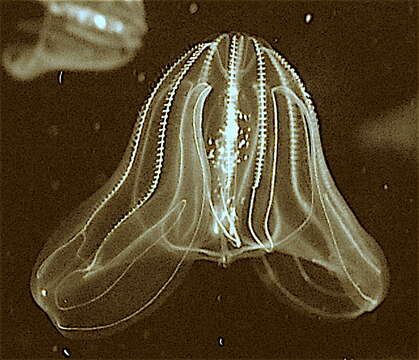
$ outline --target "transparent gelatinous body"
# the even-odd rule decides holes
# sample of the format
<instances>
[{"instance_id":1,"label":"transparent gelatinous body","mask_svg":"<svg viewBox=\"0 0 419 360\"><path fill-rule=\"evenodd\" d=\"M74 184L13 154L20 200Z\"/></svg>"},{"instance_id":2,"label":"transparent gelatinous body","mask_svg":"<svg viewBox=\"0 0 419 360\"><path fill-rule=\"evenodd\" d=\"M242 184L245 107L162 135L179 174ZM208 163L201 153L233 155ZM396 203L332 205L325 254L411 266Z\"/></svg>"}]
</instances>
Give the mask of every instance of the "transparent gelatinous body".
<instances>
[{"instance_id":1,"label":"transparent gelatinous body","mask_svg":"<svg viewBox=\"0 0 419 360\"><path fill-rule=\"evenodd\" d=\"M31 80L48 71L65 70L108 70L123 66L131 60L142 43L142 39L147 30L147 25L145 19L143 0L97 1L75 1L49 0L40 2L45 8L45 15L41 23L36 24L28 22L20 26L23 30L38 33L40 37L36 43L23 45L19 43L8 47L3 54L3 64L6 70L15 78L19 80Z\"/></svg>"},{"instance_id":2,"label":"transparent gelatinous body","mask_svg":"<svg viewBox=\"0 0 419 360\"><path fill-rule=\"evenodd\" d=\"M63 333L96 333L124 326L134 319L151 311L172 291L195 260L204 259L226 266L238 259L250 258L262 280L276 293L302 310L327 318L352 318L375 308L384 298L388 283L386 262L380 248L359 224L335 186L324 160L314 107L299 77L283 57L262 40L241 33L230 33L193 47L175 62L158 82L142 108L124 157L112 178L59 229L43 250L33 272L32 291L34 298Z\"/></svg>"}]
</instances>

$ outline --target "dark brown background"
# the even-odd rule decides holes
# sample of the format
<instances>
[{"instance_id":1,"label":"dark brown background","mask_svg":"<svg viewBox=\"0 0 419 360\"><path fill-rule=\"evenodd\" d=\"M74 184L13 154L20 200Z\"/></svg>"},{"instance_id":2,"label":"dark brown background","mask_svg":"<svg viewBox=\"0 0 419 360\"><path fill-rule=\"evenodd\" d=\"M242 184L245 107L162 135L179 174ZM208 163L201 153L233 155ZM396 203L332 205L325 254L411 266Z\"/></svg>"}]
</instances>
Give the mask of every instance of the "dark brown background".
<instances>
[{"instance_id":1,"label":"dark brown background","mask_svg":"<svg viewBox=\"0 0 419 360\"><path fill-rule=\"evenodd\" d=\"M417 84L417 2L302 2L198 1L199 11L193 15L188 12L190 2L145 1L149 30L143 47L133 62L119 70L105 73L64 73L64 85L57 84L57 73L48 74L30 83L16 82L2 71L1 88L2 161L1 342L1 358L61 358L65 348L76 358L218 357L223 358L417 358L417 284L417 164L416 121L410 121L407 134L414 138L412 148L368 147L368 139L357 137L357 129L388 111L408 103L410 119L415 119ZM43 243L62 218L96 190L117 166L126 145L139 108L156 76L185 49L213 34L231 30L244 31L264 38L283 54L299 72L317 105L326 157L338 186L363 224L378 241L387 257L391 272L391 287L388 297L378 310L353 322L335 325L303 317L280 304L267 292L246 261L235 263L225 270L211 263L197 262L183 284L153 315L110 338L92 341L67 340L60 335L31 298L29 287L30 272ZM15 37L14 27L17 20L42 15L42 8L31 2L2 2L2 47ZM390 120L394 134L409 119L400 116ZM146 73L146 82L138 83L135 71ZM310 24L304 23L304 15L310 11L315 16ZM216 343L219 336L224 338L225 346L221 347ZM95 123L100 123L100 131L94 131Z\"/></svg>"}]
</instances>

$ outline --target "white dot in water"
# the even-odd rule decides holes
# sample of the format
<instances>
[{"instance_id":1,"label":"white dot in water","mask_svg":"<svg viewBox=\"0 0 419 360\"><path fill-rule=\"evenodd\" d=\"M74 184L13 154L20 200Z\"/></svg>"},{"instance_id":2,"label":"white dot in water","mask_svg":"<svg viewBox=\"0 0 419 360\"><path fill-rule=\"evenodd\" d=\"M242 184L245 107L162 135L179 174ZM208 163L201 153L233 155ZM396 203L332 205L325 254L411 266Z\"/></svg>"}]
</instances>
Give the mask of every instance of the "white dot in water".
<instances>
[{"instance_id":1,"label":"white dot in water","mask_svg":"<svg viewBox=\"0 0 419 360\"><path fill-rule=\"evenodd\" d=\"M307 24L311 22L313 18L313 14L309 13L307 13L306 15L305 13L305 17L304 20L306 24L307 22Z\"/></svg>"},{"instance_id":2,"label":"white dot in water","mask_svg":"<svg viewBox=\"0 0 419 360\"><path fill-rule=\"evenodd\" d=\"M62 84L63 82L63 73L64 75L63 71L59 71L58 74L58 80L59 84Z\"/></svg>"},{"instance_id":3,"label":"white dot in water","mask_svg":"<svg viewBox=\"0 0 419 360\"><path fill-rule=\"evenodd\" d=\"M100 122L95 122L93 127L96 132L100 130L101 127Z\"/></svg>"},{"instance_id":4,"label":"white dot in water","mask_svg":"<svg viewBox=\"0 0 419 360\"><path fill-rule=\"evenodd\" d=\"M71 355L71 351L70 353L69 349L65 348L62 350L64 357L70 357Z\"/></svg>"},{"instance_id":5,"label":"white dot in water","mask_svg":"<svg viewBox=\"0 0 419 360\"><path fill-rule=\"evenodd\" d=\"M384 184L383 188L385 189L383 190L388 190L388 184Z\"/></svg>"},{"instance_id":6,"label":"white dot in water","mask_svg":"<svg viewBox=\"0 0 419 360\"><path fill-rule=\"evenodd\" d=\"M225 345L224 340L225 339L221 336L219 337L218 337L217 341L219 346L222 347Z\"/></svg>"},{"instance_id":7,"label":"white dot in water","mask_svg":"<svg viewBox=\"0 0 419 360\"><path fill-rule=\"evenodd\" d=\"M41 291L41 295L45 297L47 296L48 292L46 289L42 289Z\"/></svg>"},{"instance_id":8,"label":"white dot in water","mask_svg":"<svg viewBox=\"0 0 419 360\"><path fill-rule=\"evenodd\" d=\"M194 2L192 2L189 7L189 10L190 14L195 14L198 10L199 9L198 5Z\"/></svg>"}]
</instances>

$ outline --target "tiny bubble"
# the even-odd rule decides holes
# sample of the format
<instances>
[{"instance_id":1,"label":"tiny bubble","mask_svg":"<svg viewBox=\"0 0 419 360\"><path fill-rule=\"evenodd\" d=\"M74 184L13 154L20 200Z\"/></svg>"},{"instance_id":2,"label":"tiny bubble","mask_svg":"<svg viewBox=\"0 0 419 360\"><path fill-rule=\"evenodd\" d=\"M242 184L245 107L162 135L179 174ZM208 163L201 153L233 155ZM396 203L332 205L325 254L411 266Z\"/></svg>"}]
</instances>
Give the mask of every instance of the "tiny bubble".
<instances>
[{"instance_id":1,"label":"tiny bubble","mask_svg":"<svg viewBox=\"0 0 419 360\"><path fill-rule=\"evenodd\" d=\"M306 15L305 13L305 17L304 20L306 24L307 22L307 24L311 22L313 18L313 14L309 13L307 13Z\"/></svg>"},{"instance_id":2,"label":"tiny bubble","mask_svg":"<svg viewBox=\"0 0 419 360\"><path fill-rule=\"evenodd\" d=\"M224 346L224 338L220 336L221 337L218 337L217 341L219 346L222 347Z\"/></svg>"},{"instance_id":3,"label":"tiny bubble","mask_svg":"<svg viewBox=\"0 0 419 360\"><path fill-rule=\"evenodd\" d=\"M66 358L71 356L71 351L70 353L69 349L65 348L62 350L64 357L66 357Z\"/></svg>"},{"instance_id":4,"label":"tiny bubble","mask_svg":"<svg viewBox=\"0 0 419 360\"><path fill-rule=\"evenodd\" d=\"M189 9L190 14L195 14L198 10L199 9L198 5L194 2L190 4Z\"/></svg>"},{"instance_id":5,"label":"tiny bubble","mask_svg":"<svg viewBox=\"0 0 419 360\"><path fill-rule=\"evenodd\" d=\"M383 190L388 190L388 184L384 184L383 188L385 189Z\"/></svg>"},{"instance_id":6,"label":"tiny bubble","mask_svg":"<svg viewBox=\"0 0 419 360\"><path fill-rule=\"evenodd\" d=\"M58 80L59 84L62 84L63 82L63 71L59 71L58 76Z\"/></svg>"}]
</instances>

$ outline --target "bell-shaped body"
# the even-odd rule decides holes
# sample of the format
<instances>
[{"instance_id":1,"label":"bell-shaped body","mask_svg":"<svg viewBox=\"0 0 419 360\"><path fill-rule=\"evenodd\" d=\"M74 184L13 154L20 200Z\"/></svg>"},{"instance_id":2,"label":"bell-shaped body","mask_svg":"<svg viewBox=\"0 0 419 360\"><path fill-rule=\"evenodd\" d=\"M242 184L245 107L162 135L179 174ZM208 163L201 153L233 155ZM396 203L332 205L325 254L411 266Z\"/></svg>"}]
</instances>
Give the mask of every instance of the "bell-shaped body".
<instances>
[{"instance_id":1,"label":"bell-shaped body","mask_svg":"<svg viewBox=\"0 0 419 360\"><path fill-rule=\"evenodd\" d=\"M41 2L45 9L45 15L41 24L29 22L23 23L20 27L25 31L34 32L39 35L38 41L34 44L23 45L19 43L8 47L4 52L2 61L5 68L16 80L31 80L49 71L66 70L100 71L113 69L124 65L132 59L142 44L142 39L147 30L145 18L143 0L97 1L63 1L49 0Z\"/></svg>"},{"instance_id":2,"label":"bell-shaped body","mask_svg":"<svg viewBox=\"0 0 419 360\"><path fill-rule=\"evenodd\" d=\"M195 259L206 259L226 266L237 259L251 257L262 280L289 302L310 313L329 318L351 318L374 309L385 296L388 280L386 264L380 248L359 224L335 186L324 160L314 107L300 79L284 58L261 39L233 32L198 45L189 50L172 65L157 84L141 110L123 160L110 180L90 199L85 202L53 236L42 252L33 273L31 293L63 334L96 333L125 325L134 319L153 310L175 287Z\"/></svg>"}]
</instances>

